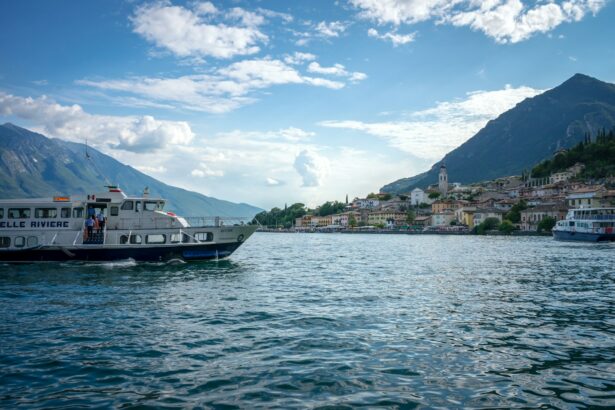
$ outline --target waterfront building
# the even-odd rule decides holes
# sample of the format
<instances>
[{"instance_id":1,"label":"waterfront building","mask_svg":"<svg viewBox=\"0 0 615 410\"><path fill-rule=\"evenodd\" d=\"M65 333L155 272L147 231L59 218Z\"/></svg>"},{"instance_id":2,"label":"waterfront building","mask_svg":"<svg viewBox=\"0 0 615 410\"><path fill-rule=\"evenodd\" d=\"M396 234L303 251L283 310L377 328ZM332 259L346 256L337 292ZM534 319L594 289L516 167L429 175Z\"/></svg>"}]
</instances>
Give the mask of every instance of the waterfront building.
<instances>
[{"instance_id":1,"label":"waterfront building","mask_svg":"<svg viewBox=\"0 0 615 410\"><path fill-rule=\"evenodd\" d=\"M446 211L432 214L431 219L431 226L450 226L451 222L455 221L455 214L451 209Z\"/></svg>"},{"instance_id":2,"label":"waterfront building","mask_svg":"<svg viewBox=\"0 0 615 410\"><path fill-rule=\"evenodd\" d=\"M304 215L306 216L299 217L295 219L295 228L301 228L310 227L311 225L311 215Z\"/></svg>"},{"instance_id":3,"label":"waterfront building","mask_svg":"<svg viewBox=\"0 0 615 410\"><path fill-rule=\"evenodd\" d=\"M438 186L438 190L442 196L446 196L448 192L448 178L447 169L446 167L443 163L440 168L439 175Z\"/></svg>"},{"instance_id":4,"label":"waterfront building","mask_svg":"<svg viewBox=\"0 0 615 410\"><path fill-rule=\"evenodd\" d=\"M472 206L465 206L455 210L455 216L458 222L469 227L470 229L474 227L474 213L477 208Z\"/></svg>"},{"instance_id":5,"label":"waterfront building","mask_svg":"<svg viewBox=\"0 0 615 410\"><path fill-rule=\"evenodd\" d=\"M424 191L418 187L411 191L410 195L411 203L413 206L417 206L423 203L430 204L434 201L433 200L429 198L425 191Z\"/></svg>"},{"instance_id":6,"label":"waterfront building","mask_svg":"<svg viewBox=\"0 0 615 410\"><path fill-rule=\"evenodd\" d=\"M561 203L556 205L543 205L534 207L521 211L520 229L523 231L537 231L539 223L546 217L552 217L557 221L564 220L568 211L568 210L564 203Z\"/></svg>"},{"instance_id":7,"label":"waterfront building","mask_svg":"<svg viewBox=\"0 0 615 410\"><path fill-rule=\"evenodd\" d=\"M502 222L504 214L506 213L504 210L496 208L477 208L473 215L473 226L477 226L489 218L496 218L500 222Z\"/></svg>"},{"instance_id":8,"label":"waterfront building","mask_svg":"<svg viewBox=\"0 0 615 410\"><path fill-rule=\"evenodd\" d=\"M569 193L566 197L568 207L573 208L597 208L601 207L602 203L602 192L606 190L602 186L594 187L590 186L590 187L581 188L575 191Z\"/></svg>"},{"instance_id":9,"label":"waterfront building","mask_svg":"<svg viewBox=\"0 0 615 410\"><path fill-rule=\"evenodd\" d=\"M331 225L332 225L332 216L330 215L328 216L311 216L310 221L310 225L312 228L321 227L325 227Z\"/></svg>"},{"instance_id":10,"label":"waterfront building","mask_svg":"<svg viewBox=\"0 0 615 410\"><path fill-rule=\"evenodd\" d=\"M431 216L417 216L415 219L413 224L416 226L418 226L427 227L431 225Z\"/></svg>"},{"instance_id":11,"label":"waterfront building","mask_svg":"<svg viewBox=\"0 0 615 410\"><path fill-rule=\"evenodd\" d=\"M402 212L388 211L378 211L376 212L372 212L368 214L368 225L374 225L383 224L388 227L392 227L401 225L405 223L408 214Z\"/></svg>"},{"instance_id":12,"label":"waterfront building","mask_svg":"<svg viewBox=\"0 0 615 410\"><path fill-rule=\"evenodd\" d=\"M371 198L359 199L358 198L354 200L353 205L354 208L365 209L373 209L378 208L380 204L380 200Z\"/></svg>"},{"instance_id":13,"label":"waterfront building","mask_svg":"<svg viewBox=\"0 0 615 410\"><path fill-rule=\"evenodd\" d=\"M432 213L441 213L448 210L455 210L460 208L470 203L464 200L436 200L431 205L431 209Z\"/></svg>"}]
</instances>

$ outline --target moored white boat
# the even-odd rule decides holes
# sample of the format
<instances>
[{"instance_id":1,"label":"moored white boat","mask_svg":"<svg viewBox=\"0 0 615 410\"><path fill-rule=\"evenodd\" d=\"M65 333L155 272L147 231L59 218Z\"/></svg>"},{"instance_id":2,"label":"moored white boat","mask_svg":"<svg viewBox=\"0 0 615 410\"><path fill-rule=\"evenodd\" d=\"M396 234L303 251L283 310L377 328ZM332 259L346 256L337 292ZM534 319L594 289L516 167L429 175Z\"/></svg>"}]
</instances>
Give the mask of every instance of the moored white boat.
<instances>
[{"instance_id":1,"label":"moored white boat","mask_svg":"<svg viewBox=\"0 0 615 410\"><path fill-rule=\"evenodd\" d=\"M165 200L161 198L151 198L146 192L140 197L127 197L118 187L110 186L108 191L79 197L58 197L38 199L22 199L0 200L0 262L78 261L104 261L130 259L138 261L199 260L228 257L255 232L256 226L246 224L238 218L184 218L164 210ZM86 229L86 220L91 215L105 214L105 227L94 227L90 235Z\"/></svg>"},{"instance_id":2,"label":"moored white boat","mask_svg":"<svg viewBox=\"0 0 615 410\"><path fill-rule=\"evenodd\" d=\"M569 210L566 219L557 222L552 231L554 238L558 240L591 241L592 242L611 241L615 241L615 208L580 208Z\"/></svg>"}]
</instances>

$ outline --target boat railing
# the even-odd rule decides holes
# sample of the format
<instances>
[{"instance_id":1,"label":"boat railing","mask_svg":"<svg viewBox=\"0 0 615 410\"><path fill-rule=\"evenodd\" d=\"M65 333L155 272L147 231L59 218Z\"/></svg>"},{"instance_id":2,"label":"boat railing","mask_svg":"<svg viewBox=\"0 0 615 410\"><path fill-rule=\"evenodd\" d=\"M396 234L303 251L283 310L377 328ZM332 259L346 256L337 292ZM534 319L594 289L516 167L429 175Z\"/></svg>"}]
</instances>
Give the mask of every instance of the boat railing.
<instances>
[{"instance_id":1,"label":"boat railing","mask_svg":"<svg viewBox=\"0 0 615 410\"><path fill-rule=\"evenodd\" d=\"M158 217L124 218L120 218L110 223L105 227L110 230L145 229L170 229L192 227L212 227L229 226L244 225L250 222L250 218L240 217L200 217L197 216L193 217L162 218Z\"/></svg>"},{"instance_id":2,"label":"boat railing","mask_svg":"<svg viewBox=\"0 0 615 410\"><path fill-rule=\"evenodd\" d=\"M191 216L182 218L188 223L190 227L213 227L230 226L245 225L249 223L251 219L244 217L213 217Z\"/></svg>"}]
</instances>

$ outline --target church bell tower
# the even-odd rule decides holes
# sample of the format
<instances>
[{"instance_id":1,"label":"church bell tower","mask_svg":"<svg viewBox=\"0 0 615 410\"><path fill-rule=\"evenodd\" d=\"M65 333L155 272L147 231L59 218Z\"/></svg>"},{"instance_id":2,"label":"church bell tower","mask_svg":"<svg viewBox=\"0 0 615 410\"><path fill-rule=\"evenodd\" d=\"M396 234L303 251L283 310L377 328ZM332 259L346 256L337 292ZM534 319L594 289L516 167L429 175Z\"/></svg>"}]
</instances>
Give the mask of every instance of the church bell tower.
<instances>
[{"instance_id":1,"label":"church bell tower","mask_svg":"<svg viewBox=\"0 0 615 410\"><path fill-rule=\"evenodd\" d=\"M443 163L440 168L439 175L438 187L439 191L442 196L446 196L446 195L448 191L448 178L447 169L446 167Z\"/></svg>"}]
</instances>

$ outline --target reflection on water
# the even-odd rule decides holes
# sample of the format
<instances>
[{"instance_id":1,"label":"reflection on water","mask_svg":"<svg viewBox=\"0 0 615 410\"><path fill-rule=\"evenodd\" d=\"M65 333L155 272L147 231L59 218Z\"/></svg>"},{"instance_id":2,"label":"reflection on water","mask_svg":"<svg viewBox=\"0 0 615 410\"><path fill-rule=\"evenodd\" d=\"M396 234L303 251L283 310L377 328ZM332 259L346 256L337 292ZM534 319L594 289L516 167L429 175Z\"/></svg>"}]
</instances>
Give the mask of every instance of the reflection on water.
<instances>
[{"instance_id":1,"label":"reflection on water","mask_svg":"<svg viewBox=\"0 0 615 410\"><path fill-rule=\"evenodd\" d=\"M420 407L615 407L615 246L611 244L582 244L555 242L547 238L256 234L229 260L198 263L138 264L130 261L96 264L0 266L0 406L4 408L25 407L137 406L168 407L341 407L375 406L407 408Z\"/></svg>"}]
</instances>

